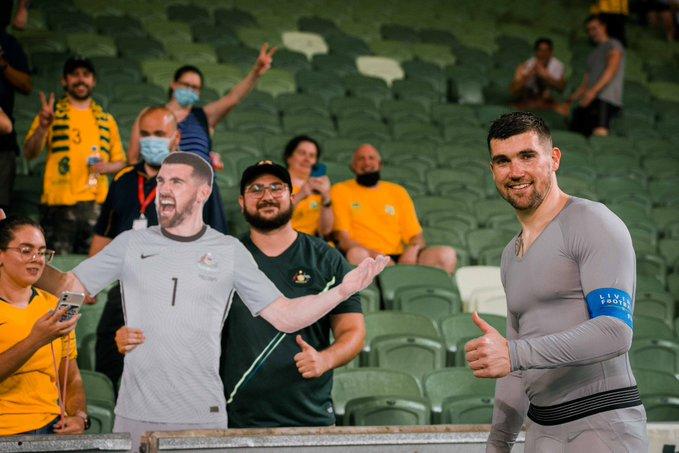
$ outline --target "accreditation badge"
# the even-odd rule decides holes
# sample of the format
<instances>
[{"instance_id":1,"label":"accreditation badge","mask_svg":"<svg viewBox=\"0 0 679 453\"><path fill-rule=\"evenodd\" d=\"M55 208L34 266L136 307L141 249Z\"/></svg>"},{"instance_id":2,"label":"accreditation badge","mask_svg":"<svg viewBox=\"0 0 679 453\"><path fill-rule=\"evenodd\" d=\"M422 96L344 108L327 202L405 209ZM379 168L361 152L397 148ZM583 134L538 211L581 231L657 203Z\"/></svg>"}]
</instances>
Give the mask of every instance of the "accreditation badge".
<instances>
[{"instance_id":1,"label":"accreditation badge","mask_svg":"<svg viewBox=\"0 0 679 453\"><path fill-rule=\"evenodd\" d=\"M143 214L139 218L134 220L133 223L132 229L135 230L142 230L147 228L148 226L148 221Z\"/></svg>"}]
</instances>

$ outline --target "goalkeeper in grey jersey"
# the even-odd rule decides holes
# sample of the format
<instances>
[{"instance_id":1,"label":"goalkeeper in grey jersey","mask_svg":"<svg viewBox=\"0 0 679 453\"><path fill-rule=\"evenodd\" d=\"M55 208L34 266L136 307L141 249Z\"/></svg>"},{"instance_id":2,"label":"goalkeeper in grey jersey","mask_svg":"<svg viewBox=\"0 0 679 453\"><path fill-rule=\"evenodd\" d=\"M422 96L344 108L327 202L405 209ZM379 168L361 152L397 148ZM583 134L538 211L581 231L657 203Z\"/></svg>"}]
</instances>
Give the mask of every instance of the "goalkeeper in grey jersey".
<instances>
[{"instance_id":1,"label":"goalkeeper in grey jersey","mask_svg":"<svg viewBox=\"0 0 679 453\"><path fill-rule=\"evenodd\" d=\"M366 260L345 276L341 284L323 293L291 299L284 297L275 286L258 268L252 256L237 239L222 234L205 225L202 218L203 205L210 195L213 176L210 166L196 154L176 152L167 157L158 174L156 203L160 226L123 232L98 254L83 262L70 273L64 274L53 268L47 269L38 285L56 295L63 290L76 290L96 294L114 281L120 281L126 326L142 330L145 340L125 356L124 367L117 404L114 432L131 432L134 446L138 445L139 436L147 431L227 428L227 423L223 386L219 376L220 341L222 328L233 293L237 291L253 316L259 315L280 331L292 333L313 323L351 295L365 288L389 261L384 257Z\"/></svg>"},{"instance_id":2,"label":"goalkeeper in grey jersey","mask_svg":"<svg viewBox=\"0 0 679 453\"><path fill-rule=\"evenodd\" d=\"M559 189L556 176L562 152L553 146L549 130L542 120L530 113L514 112L501 117L491 125L488 137L492 172L498 191L516 210L523 229L507 246L502 254L501 275L508 300L507 340L475 314L473 318L484 335L466 344L466 358L475 375L482 378L497 378L495 406L487 452L508 452L524 422L526 426L525 452L636 452L647 451L646 418L628 358L633 332L632 312L635 289L635 257L630 236L623 222L602 204L569 196Z\"/></svg>"}]
</instances>

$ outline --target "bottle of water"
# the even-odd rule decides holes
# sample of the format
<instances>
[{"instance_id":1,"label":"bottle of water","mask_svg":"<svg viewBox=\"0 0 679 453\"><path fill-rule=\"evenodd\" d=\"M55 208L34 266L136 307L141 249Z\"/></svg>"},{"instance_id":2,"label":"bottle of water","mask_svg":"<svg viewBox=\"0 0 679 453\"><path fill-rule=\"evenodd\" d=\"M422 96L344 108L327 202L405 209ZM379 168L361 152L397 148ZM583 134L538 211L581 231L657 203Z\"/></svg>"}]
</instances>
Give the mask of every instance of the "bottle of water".
<instances>
[{"instance_id":1,"label":"bottle of water","mask_svg":"<svg viewBox=\"0 0 679 453\"><path fill-rule=\"evenodd\" d=\"M94 189L97 186L100 174L93 171L91 167L102 161L101 156L98 150L98 146L96 145L92 147L90 155L87 162L88 163L89 173L88 183L89 187Z\"/></svg>"}]
</instances>

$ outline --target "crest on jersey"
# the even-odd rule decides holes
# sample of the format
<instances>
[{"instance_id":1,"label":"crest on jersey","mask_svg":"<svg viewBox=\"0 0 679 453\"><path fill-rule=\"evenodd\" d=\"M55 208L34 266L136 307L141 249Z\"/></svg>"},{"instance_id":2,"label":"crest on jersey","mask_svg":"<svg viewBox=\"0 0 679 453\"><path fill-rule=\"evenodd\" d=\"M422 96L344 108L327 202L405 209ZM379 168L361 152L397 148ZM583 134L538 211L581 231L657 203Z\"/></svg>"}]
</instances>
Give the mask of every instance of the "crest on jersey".
<instances>
[{"instance_id":1,"label":"crest on jersey","mask_svg":"<svg viewBox=\"0 0 679 453\"><path fill-rule=\"evenodd\" d=\"M390 216L394 216L396 214L396 210L394 206L392 205L385 205L385 213Z\"/></svg>"},{"instance_id":2,"label":"crest on jersey","mask_svg":"<svg viewBox=\"0 0 679 453\"><path fill-rule=\"evenodd\" d=\"M311 280L311 276L303 270L299 270L294 274L292 279L294 284L302 285L307 284Z\"/></svg>"},{"instance_id":3,"label":"crest on jersey","mask_svg":"<svg viewBox=\"0 0 679 453\"><path fill-rule=\"evenodd\" d=\"M204 270L211 271L215 271L218 265L217 262L211 253L207 252L206 254L201 257L198 263L198 267Z\"/></svg>"}]
</instances>

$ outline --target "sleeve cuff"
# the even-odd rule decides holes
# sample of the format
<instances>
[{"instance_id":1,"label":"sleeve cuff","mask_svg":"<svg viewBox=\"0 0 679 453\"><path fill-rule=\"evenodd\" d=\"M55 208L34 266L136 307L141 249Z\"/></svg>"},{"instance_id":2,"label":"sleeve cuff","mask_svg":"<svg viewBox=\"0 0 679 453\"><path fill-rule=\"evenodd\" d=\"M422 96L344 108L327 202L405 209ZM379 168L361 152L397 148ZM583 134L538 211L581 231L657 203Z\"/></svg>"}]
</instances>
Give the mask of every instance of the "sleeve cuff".
<instances>
[{"instance_id":1,"label":"sleeve cuff","mask_svg":"<svg viewBox=\"0 0 679 453\"><path fill-rule=\"evenodd\" d=\"M519 359L518 344L519 340L508 340L509 346L510 364L512 372L522 370Z\"/></svg>"}]
</instances>

